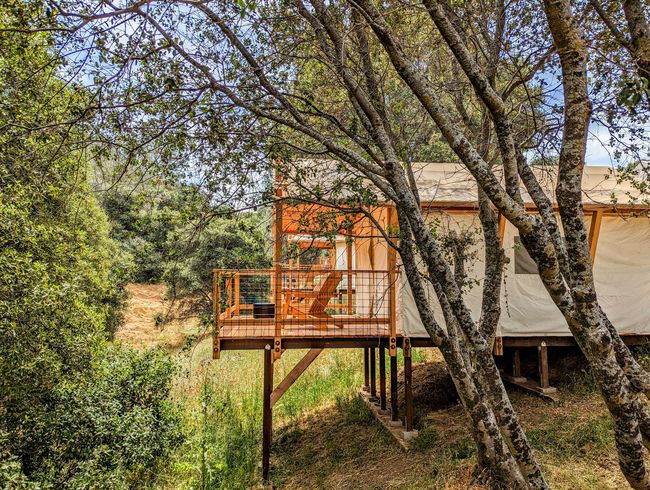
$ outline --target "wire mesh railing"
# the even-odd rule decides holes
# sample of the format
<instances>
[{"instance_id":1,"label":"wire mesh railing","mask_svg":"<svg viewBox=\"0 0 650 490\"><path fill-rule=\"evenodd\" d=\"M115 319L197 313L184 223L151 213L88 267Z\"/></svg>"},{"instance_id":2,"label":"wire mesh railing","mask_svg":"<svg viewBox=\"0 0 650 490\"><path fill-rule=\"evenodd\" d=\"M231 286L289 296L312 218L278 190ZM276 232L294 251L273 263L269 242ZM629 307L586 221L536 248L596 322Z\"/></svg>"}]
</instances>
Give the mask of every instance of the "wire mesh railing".
<instances>
[{"instance_id":1,"label":"wire mesh railing","mask_svg":"<svg viewBox=\"0 0 650 490\"><path fill-rule=\"evenodd\" d=\"M260 338L326 336L359 337L394 336L396 272L392 271L329 269L316 267L306 268L285 268L253 270L214 269L213 287L213 298L215 333L219 338Z\"/></svg>"}]
</instances>

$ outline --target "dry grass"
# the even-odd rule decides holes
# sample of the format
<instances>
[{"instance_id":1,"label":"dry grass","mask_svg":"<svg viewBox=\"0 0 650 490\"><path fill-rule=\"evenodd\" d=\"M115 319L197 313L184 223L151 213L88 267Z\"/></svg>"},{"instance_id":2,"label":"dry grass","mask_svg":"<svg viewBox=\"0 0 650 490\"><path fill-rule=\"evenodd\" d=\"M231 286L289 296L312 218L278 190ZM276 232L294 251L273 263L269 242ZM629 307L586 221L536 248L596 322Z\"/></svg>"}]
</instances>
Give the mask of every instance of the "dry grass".
<instances>
[{"instance_id":1,"label":"dry grass","mask_svg":"<svg viewBox=\"0 0 650 490\"><path fill-rule=\"evenodd\" d=\"M129 298L124 325L116 332L116 339L136 348L161 347L171 352L176 352L185 346L188 337L197 335L199 331L198 318L182 311L180 302L173 303L165 298L166 286L158 284L131 284L127 286Z\"/></svg>"}]
</instances>

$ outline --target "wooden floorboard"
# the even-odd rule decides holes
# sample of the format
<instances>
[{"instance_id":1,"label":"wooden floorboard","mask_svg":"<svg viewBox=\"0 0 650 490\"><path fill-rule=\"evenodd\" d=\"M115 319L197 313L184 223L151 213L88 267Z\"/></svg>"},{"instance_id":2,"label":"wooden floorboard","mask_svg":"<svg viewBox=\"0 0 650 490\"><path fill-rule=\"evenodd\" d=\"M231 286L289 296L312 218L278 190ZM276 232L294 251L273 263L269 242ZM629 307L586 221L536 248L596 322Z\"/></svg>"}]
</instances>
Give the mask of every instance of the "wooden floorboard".
<instances>
[{"instance_id":1,"label":"wooden floorboard","mask_svg":"<svg viewBox=\"0 0 650 490\"><path fill-rule=\"evenodd\" d=\"M323 328L318 328L322 325L291 325L285 326L282 330L282 338L296 337L303 338L315 337L322 338L348 338L390 336L390 326L383 325L343 324L341 328L333 323ZM275 324L231 325L226 324L221 327L219 334L220 339L239 338L273 338L275 334Z\"/></svg>"}]
</instances>

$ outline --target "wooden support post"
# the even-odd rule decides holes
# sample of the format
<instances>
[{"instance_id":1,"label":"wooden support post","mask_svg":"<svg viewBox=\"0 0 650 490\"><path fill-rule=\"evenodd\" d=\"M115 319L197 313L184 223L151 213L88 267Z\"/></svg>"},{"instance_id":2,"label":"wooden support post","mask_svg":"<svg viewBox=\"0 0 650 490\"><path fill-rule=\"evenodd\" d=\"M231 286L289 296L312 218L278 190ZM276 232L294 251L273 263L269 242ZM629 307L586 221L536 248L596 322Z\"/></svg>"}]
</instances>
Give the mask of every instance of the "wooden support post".
<instances>
[{"instance_id":1,"label":"wooden support post","mask_svg":"<svg viewBox=\"0 0 650 490\"><path fill-rule=\"evenodd\" d=\"M390 397L391 403L391 421L395 422L399 421L398 394L398 375L397 356L390 356L390 389L391 393Z\"/></svg>"},{"instance_id":2,"label":"wooden support post","mask_svg":"<svg viewBox=\"0 0 650 490\"><path fill-rule=\"evenodd\" d=\"M274 216L273 230L274 246L274 279L273 284L274 288L275 318L275 329L273 351L273 359L280 359L282 352L282 344L281 340L282 334L282 291L283 243L283 207L281 199L282 195L282 190L279 181L276 181L276 194L277 198L273 206Z\"/></svg>"},{"instance_id":3,"label":"wooden support post","mask_svg":"<svg viewBox=\"0 0 650 490\"><path fill-rule=\"evenodd\" d=\"M267 345L264 354L264 371L263 394L263 429L262 452L262 478L266 483L269 479L270 448L272 435L272 412L271 397L273 385L273 353L270 345Z\"/></svg>"},{"instance_id":4,"label":"wooden support post","mask_svg":"<svg viewBox=\"0 0 650 490\"><path fill-rule=\"evenodd\" d=\"M380 410L386 413L386 403L387 399L386 392L386 376L385 353L385 348L382 346L380 346L378 351L379 355L379 366L380 388Z\"/></svg>"},{"instance_id":5,"label":"wooden support post","mask_svg":"<svg viewBox=\"0 0 650 490\"><path fill-rule=\"evenodd\" d=\"M240 274L237 272L234 279L234 315L239 317L240 313Z\"/></svg>"},{"instance_id":6,"label":"wooden support post","mask_svg":"<svg viewBox=\"0 0 650 490\"><path fill-rule=\"evenodd\" d=\"M389 355L393 357L397 356L396 329L396 313L397 303L396 299L397 283L398 276L396 272L397 260L397 252L392 246L388 245L389 297L390 338L389 347ZM393 243L397 244L398 241L396 237L398 224L397 210L392 206L388 208L388 217L387 217L389 232L391 235Z\"/></svg>"},{"instance_id":7,"label":"wooden support post","mask_svg":"<svg viewBox=\"0 0 650 490\"><path fill-rule=\"evenodd\" d=\"M370 384L369 377L370 379L369 370L369 348L365 348L363 349L364 353L364 383L363 390L367 392L370 390Z\"/></svg>"},{"instance_id":8,"label":"wooden support post","mask_svg":"<svg viewBox=\"0 0 650 490\"><path fill-rule=\"evenodd\" d=\"M498 219L498 231L499 241L502 246L503 246L505 235L506 224L506 220L505 216L500 213L499 212Z\"/></svg>"},{"instance_id":9,"label":"wooden support post","mask_svg":"<svg viewBox=\"0 0 650 490\"><path fill-rule=\"evenodd\" d=\"M603 210L595 210L592 214L588 238L590 247L590 253L591 259L593 264L595 260L598 240L602 221Z\"/></svg>"},{"instance_id":10,"label":"wooden support post","mask_svg":"<svg viewBox=\"0 0 650 490\"><path fill-rule=\"evenodd\" d=\"M550 384L549 383L548 359L547 346L546 341L545 343L544 340L538 348L539 373L540 377L540 386L542 389L549 388Z\"/></svg>"},{"instance_id":11,"label":"wooden support post","mask_svg":"<svg viewBox=\"0 0 650 490\"><path fill-rule=\"evenodd\" d=\"M404 424L406 433L413 431L413 405L412 382L412 367L411 344L409 338L404 338L403 341L404 367L404 382L405 404L405 419Z\"/></svg>"},{"instance_id":12,"label":"wooden support post","mask_svg":"<svg viewBox=\"0 0 650 490\"><path fill-rule=\"evenodd\" d=\"M410 433L413 429L413 405L412 382L412 362L410 344L409 339L404 338L405 346L408 342L408 348L404 348L404 375L405 409L405 431Z\"/></svg>"},{"instance_id":13,"label":"wooden support post","mask_svg":"<svg viewBox=\"0 0 650 490\"><path fill-rule=\"evenodd\" d=\"M369 348L370 364L370 398L375 402L377 398L376 385L376 362L375 347Z\"/></svg>"},{"instance_id":14,"label":"wooden support post","mask_svg":"<svg viewBox=\"0 0 650 490\"><path fill-rule=\"evenodd\" d=\"M513 377L516 378L521 378L521 368L520 351L519 349L515 349L513 353L513 364L512 369Z\"/></svg>"},{"instance_id":15,"label":"wooden support post","mask_svg":"<svg viewBox=\"0 0 650 490\"><path fill-rule=\"evenodd\" d=\"M323 349L321 348L312 348L302 358L271 393L271 406L272 408L275 404L290 387L319 355Z\"/></svg>"}]
</instances>

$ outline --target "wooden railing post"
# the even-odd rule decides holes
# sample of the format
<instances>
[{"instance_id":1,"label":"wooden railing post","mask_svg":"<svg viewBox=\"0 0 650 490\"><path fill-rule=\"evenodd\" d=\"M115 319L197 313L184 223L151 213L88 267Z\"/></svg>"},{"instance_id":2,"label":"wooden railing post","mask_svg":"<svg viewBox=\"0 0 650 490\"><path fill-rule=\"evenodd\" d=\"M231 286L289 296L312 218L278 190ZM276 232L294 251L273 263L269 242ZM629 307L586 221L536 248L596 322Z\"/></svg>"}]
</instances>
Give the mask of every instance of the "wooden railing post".
<instances>
[{"instance_id":1,"label":"wooden railing post","mask_svg":"<svg viewBox=\"0 0 650 490\"><path fill-rule=\"evenodd\" d=\"M240 316L240 273L236 271L234 279L234 312L235 316Z\"/></svg>"},{"instance_id":2,"label":"wooden railing post","mask_svg":"<svg viewBox=\"0 0 650 490\"><path fill-rule=\"evenodd\" d=\"M389 296L389 317L390 325L389 354L392 357L397 356L396 327L396 282L398 277L396 273L397 259L397 251L389 243L388 248L388 264ZM392 236L391 240L395 244L399 243L396 235L398 224L397 210L392 205L388 209L388 214L387 218L389 231Z\"/></svg>"},{"instance_id":3,"label":"wooden railing post","mask_svg":"<svg viewBox=\"0 0 650 490\"><path fill-rule=\"evenodd\" d=\"M273 207L274 215L273 226L274 248L274 293L275 315L275 330L273 346L273 359L279 359L282 353L282 344L281 340L282 334L282 323L284 319L282 313L282 290L283 256L282 252L283 230L282 231L283 221L282 191L279 181L276 184L276 200Z\"/></svg>"},{"instance_id":4,"label":"wooden railing post","mask_svg":"<svg viewBox=\"0 0 650 490\"><path fill-rule=\"evenodd\" d=\"M396 321L397 317L396 312L396 287L397 275L393 265L393 268L389 270L389 316L390 326L389 351L389 355L393 357L397 356L396 327Z\"/></svg>"},{"instance_id":5,"label":"wooden railing post","mask_svg":"<svg viewBox=\"0 0 650 490\"><path fill-rule=\"evenodd\" d=\"M346 251L347 273L347 311L348 315L352 315L353 311L352 302L352 282L353 278L352 271L352 245L350 241L346 245Z\"/></svg>"}]
</instances>

